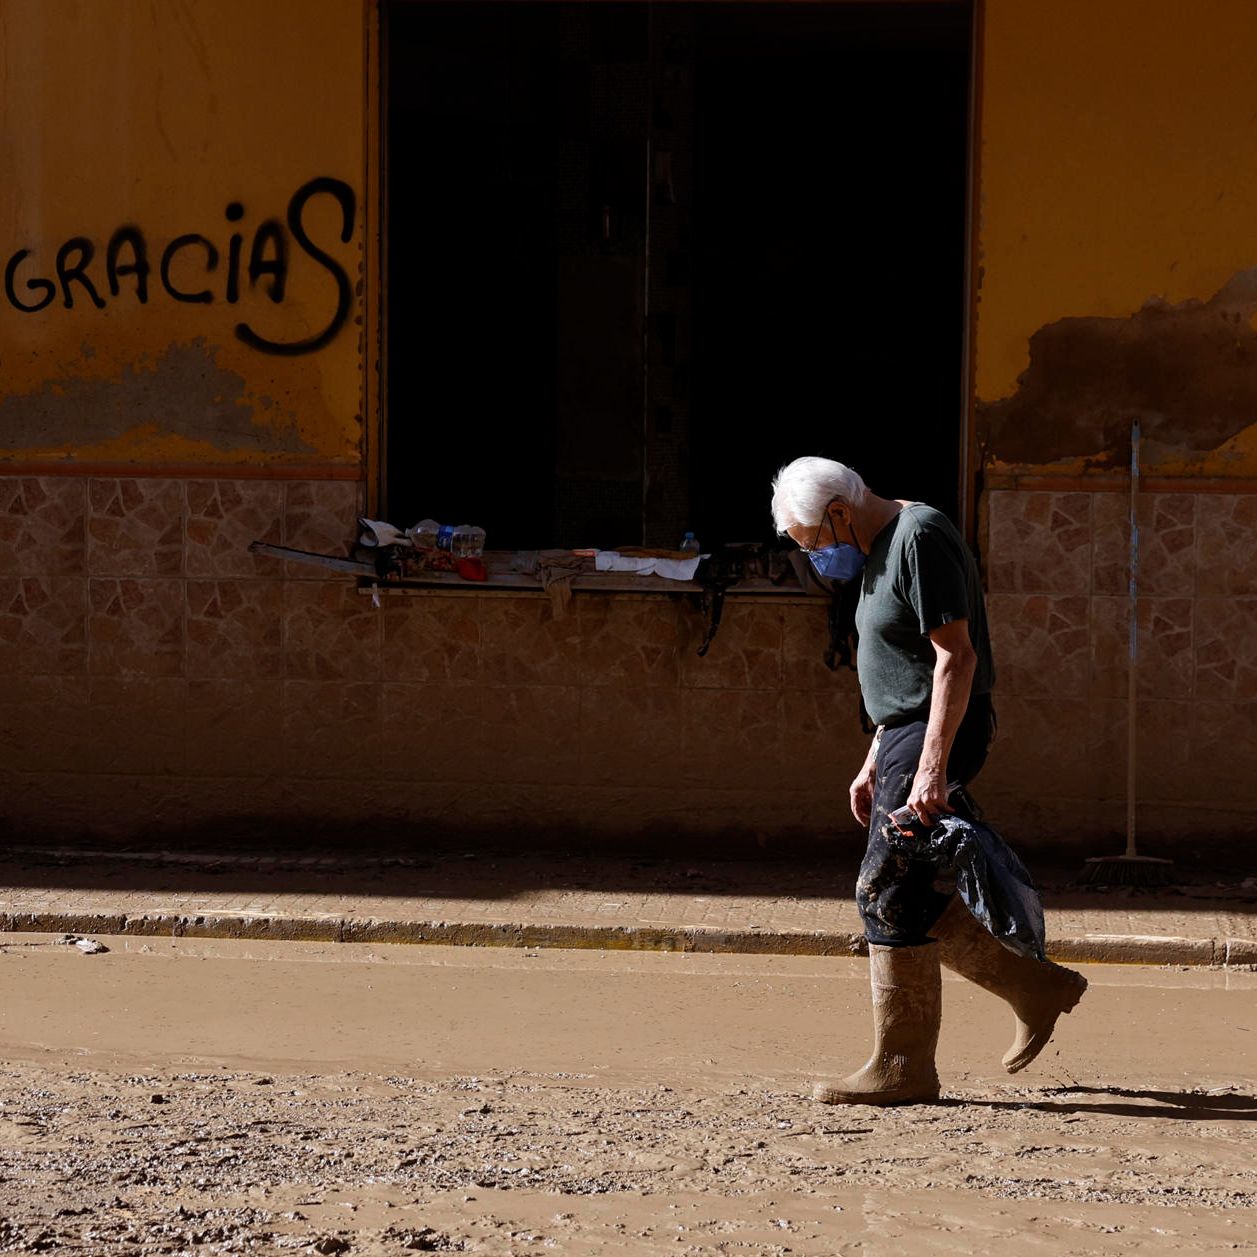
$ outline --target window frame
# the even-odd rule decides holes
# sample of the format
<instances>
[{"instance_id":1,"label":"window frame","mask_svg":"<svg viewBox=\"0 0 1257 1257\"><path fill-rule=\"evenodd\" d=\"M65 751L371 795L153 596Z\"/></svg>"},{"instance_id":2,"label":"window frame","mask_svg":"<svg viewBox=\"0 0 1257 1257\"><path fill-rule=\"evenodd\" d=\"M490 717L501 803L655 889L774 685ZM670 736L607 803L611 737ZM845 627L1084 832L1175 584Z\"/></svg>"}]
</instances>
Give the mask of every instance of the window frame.
<instances>
[{"instance_id":1,"label":"window frame","mask_svg":"<svg viewBox=\"0 0 1257 1257\"><path fill-rule=\"evenodd\" d=\"M363 209L365 230L361 409L365 510L372 518L388 518L389 405L389 359L387 331L389 292L389 151L388 112L390 61L388 50L389 13L408 0L368 0L364 8L364 116ZM958 529L978 554L983 549L978 506L981 494L982 454L976 437L975 355L979 258L978 211L981 183L982 43L986 0L966 0L969 20L969 43L964 230L963 327L958 376L959 389L956 505ZM648 253L644 276L645 318L649 318L650 270ZM753 591L760 596L785 597L792 591L778 588ZM643 474L649 474L651 451L648 441L643 448ZM814 596L796 585L792 596L802 601L814 601ZM924 3L955 4L957 0L917 0ZM803 0L778 0L782 4L807 3ZM901 0L880 0L891 8ZM649 374L649 359L643 365L644 375ZM648 132L647 165L651 161ZM584 588L578 577L573 587ZM524 5L533 0L513 0ZM647 390L645 407L651 406ZM741 593L736 585L728 592ZM643 493L643 517L647 508Z\"/></svg>"}]
</instances>

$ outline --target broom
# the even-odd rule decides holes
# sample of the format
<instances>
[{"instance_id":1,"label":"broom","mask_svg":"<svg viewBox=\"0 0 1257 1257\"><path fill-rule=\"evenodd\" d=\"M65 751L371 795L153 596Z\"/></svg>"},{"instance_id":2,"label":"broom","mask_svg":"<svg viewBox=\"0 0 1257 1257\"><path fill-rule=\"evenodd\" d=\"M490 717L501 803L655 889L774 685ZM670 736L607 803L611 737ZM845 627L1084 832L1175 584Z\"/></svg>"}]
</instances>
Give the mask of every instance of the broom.
<instances>
[{"instance_id":1,"label":"broom","mask_svg":"<svg viewBox=\"0 0 1257 1257\"><path fill-rule=\"evenodd\" d=\"M1129 653L1126 798L1126 843L1123 855L1088 858L1081 879L1081 883L1099 886L1155 886L1171 882L1172 860L1138 855L1136 841L1136 772L1138 631L1137 622L1138 526L1137 512L1140 474L1140 424L1137 418L1132 422L1131 437L1130 545L1128 594L1129 604Z\"/></svg>"}]
</instances>

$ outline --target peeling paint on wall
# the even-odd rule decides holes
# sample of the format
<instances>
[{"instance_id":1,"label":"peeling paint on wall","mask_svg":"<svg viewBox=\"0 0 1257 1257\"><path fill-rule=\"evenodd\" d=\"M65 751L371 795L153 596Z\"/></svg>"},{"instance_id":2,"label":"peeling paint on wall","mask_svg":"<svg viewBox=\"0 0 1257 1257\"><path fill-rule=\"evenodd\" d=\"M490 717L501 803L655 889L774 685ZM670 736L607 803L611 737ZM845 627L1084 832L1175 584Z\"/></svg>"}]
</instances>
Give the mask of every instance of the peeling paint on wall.
<instances>
[{"instance_id":1,"label":"peeling paint on wall","mask_svg":"<svg viewBox=\"0 0 1257 1257\"><path fill-rule=\"evenodd\" d=\"M158 468L233 467L342 474L361 465L368 348L361 329L368 295L361 290L374 209L364 179L367 140L367 0L209 0L193 5L82 4L79 0L2 0L6 38L0 45L0 327L0 460L62 469L67 462Z\"/></svg>"},{"instance_id":2,"label":"peeling paint on wall","mask_svg":"<svg viewBox=\"0 0 1257 1257\"><path fill-rule=\"evenodd\" d=\"M1257 262L1257 163L1255 155L1257 27L1252 0L1201 0L1189 7L1165 0L984 0L982 7L978 229L981 278L972 348L978 423L997 472L1114 478L1114 464L1125 464L1133 413L1155 434L1146 447L1150 468L1163 477L1257 481L1257 409L1254 405L1252 303L1243 274Z\"/></svg>"},{"instance_id":3,"label":"peeling paint on wall","mask_svg":"<svg viewBox=\"0 0 1257 1257\"><path fill-rule=\"evenodd\" d=\"M989 455L1003 464L1043 465L1081 458L1085 469L1109 469L1126 464L1131 420L1139 417L1154 461L1190 460L1216 451L1257 423L1257 267L1239 272L1210 299L1171 304L1155 298L1126 318L1074 317L1060 319L1036 331L1029 341L1029 362L1012 396L993 403L977 402L979 433Z\"/></svg>"},{"instance_id":4,"label":"peeling paint on wall","mask_svg":"<svg viewBox=\"0 0 1257 1257\"><path fill-rule=\"evenodd\" d=\"M0 397L0 430L7 446L23 450L75 450L146 430L183 436L221 450L297 454L310 453L311 447L301 438L291 417L288 424L276 423L273 413L260 423L257 403L248 396L246 379L219 363L216 350L201 337L186 345L172 345L152 362L124 365L118 375L107 378L73 377L47 382L31 393Z\"/></svg>"}]
</instances>

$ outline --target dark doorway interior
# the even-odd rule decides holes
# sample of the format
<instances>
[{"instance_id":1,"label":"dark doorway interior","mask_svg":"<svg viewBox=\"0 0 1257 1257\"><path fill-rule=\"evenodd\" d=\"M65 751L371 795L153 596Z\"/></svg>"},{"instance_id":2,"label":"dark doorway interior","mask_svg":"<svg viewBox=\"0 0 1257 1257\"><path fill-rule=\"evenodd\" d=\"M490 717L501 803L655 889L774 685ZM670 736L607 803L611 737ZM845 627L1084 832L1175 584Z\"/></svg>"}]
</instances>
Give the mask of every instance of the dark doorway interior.
<instances>
[{"instance_id":1,"label":"dark doorway interior","mask_svg":"<svg viewBox=\"0 0 1257 1257\"><path fill-rule=\"evenodd\" d=\"M679 527L695 528L704 543L771 537L768 484L778 465L801 453L821 452L856 466L879 493L924 499L955 515L960 453L970 12L968 4L395 3L388 6L388 516L403 526L423 516L485 525L493 548L671 542Z\"/></svg>"},{"instance_id":2,"label":"dark doorway interior","mask_svg":"<svg viewBox=\"0 0 1257 1257\"><path fill-rule=\"evenodd\" d=\"M768 481L781 463L804 453L820 453L855 467L877 492L927 501L955 515L958 474L964 299L968 15L965 9L939 5L736 5L703 9L696 48L694 359L691 440L702 474L694 476L693 514L699 529L756 538L764 531Z\"/></svg>"},{"instance_id":3,"label":"dark doorway interior","mask_svg":"<svg viewBox=\"0 0 1257 1257\"><path fill-rule=\"evenodd\" d=\"M400 527L430 516L444 523L478 523L487 529L491 547L544 545L551 528L551 486L554 462L556 193L558 155L557 6L473 3L395 4L385 10L389 92L386 165L388 197L387 511Z\"/></svg>"}]
</instances>

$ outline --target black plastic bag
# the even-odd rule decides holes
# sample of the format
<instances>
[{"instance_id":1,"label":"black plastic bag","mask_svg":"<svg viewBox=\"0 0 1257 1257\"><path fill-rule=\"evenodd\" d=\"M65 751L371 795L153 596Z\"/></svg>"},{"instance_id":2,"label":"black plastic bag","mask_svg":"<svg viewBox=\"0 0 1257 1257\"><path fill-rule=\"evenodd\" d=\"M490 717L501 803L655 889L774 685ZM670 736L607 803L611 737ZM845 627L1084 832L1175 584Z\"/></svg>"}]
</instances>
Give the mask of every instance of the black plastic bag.
<instances>
[{"instance_id":1,"label":"black plastic bag","mask_svg":"<svg viewBox=\"0 0 1257 1257\"><path fill-rule=\"evenodd\" d=\"M901 835L890 824L885 829L888 840L903 852L935 863L938 868L955 871L958 893L974 917L1003 945L1019 955L1045 961L1045 926L1041 898L1025 866L997 831L982 822L945 814L924 837Z\"/></svg>"}]
</instances>

